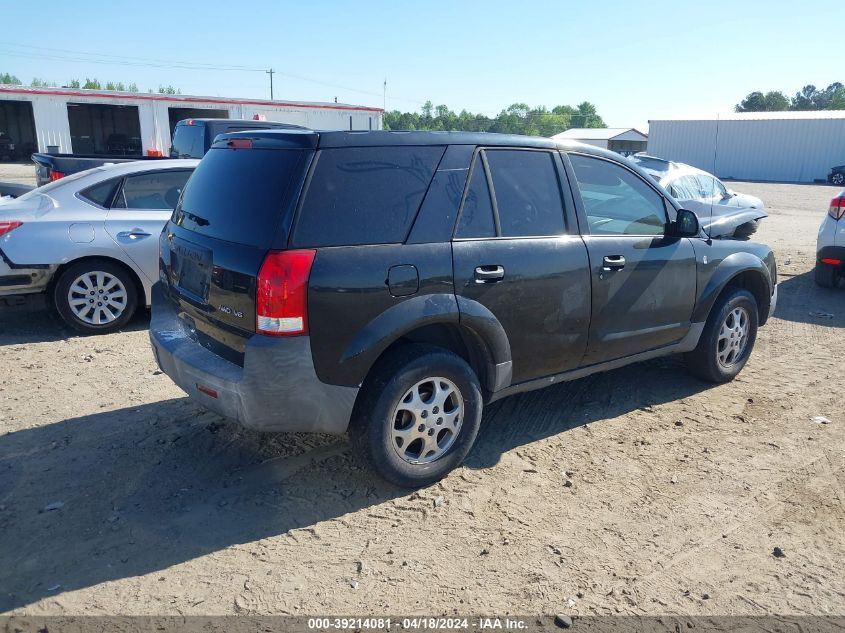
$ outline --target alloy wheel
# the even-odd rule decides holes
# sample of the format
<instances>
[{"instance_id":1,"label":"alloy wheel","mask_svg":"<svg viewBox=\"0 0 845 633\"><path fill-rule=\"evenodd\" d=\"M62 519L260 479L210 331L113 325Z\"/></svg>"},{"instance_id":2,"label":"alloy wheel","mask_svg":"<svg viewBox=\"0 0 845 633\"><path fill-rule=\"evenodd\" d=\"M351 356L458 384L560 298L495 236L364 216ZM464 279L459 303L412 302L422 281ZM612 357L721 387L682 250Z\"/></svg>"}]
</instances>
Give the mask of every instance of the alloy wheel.
<instances>
[{"instance_id":1,"label":"alloy wheel","mask_svg":"<svg viewBox=\"0 0 845 633\"><path fill-rule=\"evenodd\" d=\"M68 304L75 317L88 325L104 325L114 322L123 314L127 307L128 295L125 287L121 280L112 274L101 271L89 271L77 277L70 285L67 295Z\"/></svg>"},{"instance_id":2,"label":"alloy wheel","mask_svg":"<svg viewBox=\"0 0 845 633\"><path fill-rule=\"evenodd\" d=\"M724 367L732 367L742 356L748 342L750 315L744 307L736 307L728 313L723 322L718 336L716 353L718 362Z\"/></svg>"},{"instance_id":3,"label":"alloy wheel","mask_svg":"<svg viewBox=\"0 0 845 633\"><path fill-rule=\"evenodd\" d=\"M396 454L405 461L413 464L430 463L442 457L451 448L459 434L463 420L464 408L464 401L459 389L453 382L443 377L430 377L417 383L408 389L397 405L392 416L391 443Z\"/></svg>"}]
</instances>

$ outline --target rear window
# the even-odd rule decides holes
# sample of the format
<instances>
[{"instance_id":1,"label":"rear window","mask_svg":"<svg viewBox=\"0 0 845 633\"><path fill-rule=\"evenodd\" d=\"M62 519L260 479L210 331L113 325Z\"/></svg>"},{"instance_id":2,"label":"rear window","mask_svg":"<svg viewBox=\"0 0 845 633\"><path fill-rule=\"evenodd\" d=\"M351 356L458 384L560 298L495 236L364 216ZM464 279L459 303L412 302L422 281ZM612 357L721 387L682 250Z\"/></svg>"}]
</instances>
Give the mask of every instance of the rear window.
<instances>
[{"instance_id":1,"label":"rear window","mask_svg":"<svg viewBox=\"0 0 845 633\"><path fill-rule=\"evenodd\" d=\"M202 158L205 152L205 127L202 125L182 125L176 127L172 142L171 157L176 158Z\"/></svg>"},{"instance_id":2,"label":"rear window","mask_svg":"<svg viewBox=\"0 0 845 633\"><path fill-rule=\"evenodd\" d=\"M258 149L240 150L222 148L210 150L200 163L186 186L180 203L173 215L173 222L189 230L214 238L268 249L278 231L281 212L290 184L303 173L308 152L301 150Z\"/></svg>"},{"instance_id":3,"label":"rear window","mask_svg":"<svg viewBox=\"0 0 845 633\"><path fill-rule=\"evenodd\" d=\"M80 192L79 196L102 207L107 208L111 200L112 195L119 179L111 179L90 187Z\"/></svg>"},{"instance_id":4,"label":"rear window","mask_svg":"<svg viewBox=\"0 0 845 633\"><path fill-rule=\"evenodd\" d=\"M397 146L391 147L339 148L321 150L295 228L294 242L297 247L311 247L395 243L404 241L445 149L441 146Z\"/></svg>"}]
</instances>

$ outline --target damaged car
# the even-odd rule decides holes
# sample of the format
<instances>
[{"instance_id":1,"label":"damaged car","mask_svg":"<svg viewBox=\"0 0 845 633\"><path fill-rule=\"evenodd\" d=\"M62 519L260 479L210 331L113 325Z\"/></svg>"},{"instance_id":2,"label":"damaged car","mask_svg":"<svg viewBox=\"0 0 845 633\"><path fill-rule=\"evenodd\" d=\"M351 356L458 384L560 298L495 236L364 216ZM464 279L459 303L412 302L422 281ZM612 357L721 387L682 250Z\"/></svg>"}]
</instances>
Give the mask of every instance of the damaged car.
<instances>
[{"instance_id":1,"label":"damaged car","mask_svg":"<svg viewBox=\"0 0 845 633\"><path fill-rule=\"evenodd\" d=\"M692 166L642 154L636 154L630 159L650 175L686 208L696 213L703 229L710 237L737 238L744 239L756 232L762 219L768 217L763 201L755 196L735 192L713 175Z\"/></svg>"}]
</instances>

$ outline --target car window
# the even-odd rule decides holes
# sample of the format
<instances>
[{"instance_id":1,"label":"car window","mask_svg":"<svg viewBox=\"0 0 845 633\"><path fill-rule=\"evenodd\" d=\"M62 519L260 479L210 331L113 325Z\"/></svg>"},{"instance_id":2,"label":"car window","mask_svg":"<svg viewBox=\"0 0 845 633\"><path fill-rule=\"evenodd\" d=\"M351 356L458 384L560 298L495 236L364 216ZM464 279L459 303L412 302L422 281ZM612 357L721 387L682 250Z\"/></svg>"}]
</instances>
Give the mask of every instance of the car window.
<instances>
[{"instance_id":1,"label":"car window","mask_svg":"<svg viewBox=\"0 0 845 633\"><path fill-rule=\"evenodd\" d=\"M704 199L709 199L715 197L720 196L721 192L718 185L721 184L713 177L706 174L698 174L696 177L699 183L701 192L701 197Z\"/></svg>"},{"instance_id":2,"label":"car window","mask_svg":"<svg viewBox=\"0 0 845 633\"><path fill-rule=\"evenodd\" d=\"M688 175L676 178L668 184L667 188L671 195L678 200L694 200L700 198L700 186L696 178Z\"/></svg>"},{"instance_id":3,"label":"car window","mask_svg":"<svg viewBox=\"0 0 845 633\"><path fill-rule=\"evenodd\" d=\"M569 154L584 205L591 234L660 235L664 234L667 218L663 198L636 174L611 161L575 154Z\"/></svg>"},{"instance_id":4,"label":"car window","mask_svg":"<svg viewBox=\"0 0 845 633\"><path fill-rule=\"evenodd\" d=\"M107 208L110 202L116 186L121 179L113 178L84 189L79 194L80 197L101 207Z\"/></svg>"},{"instance_id":5,"label":"car window","mask_svg":"<svg viewBox=\"0 0 845 633\"><path fill-rule=\"evenodd\" d=\"M562 201L552 154L544 151L509 150L487 150L485 154L489 165L501 233L505 237L546 236L563 235L565 231Z\"/></svg>"},{"instance_id":6,"label":"car window","mask_svg":"<svg viewBox=\"0 0 845 633\"><path fill-rule=\"evenodd\" d=\"M319 153L295 228L294 243L297 247L313 247L394 243L404 242L439 162L446 149L442 146L392 146L388 147L360 147L324 149Z\"/></svg>"},{"instance_id":7,"label":"car window","mask_svg":"<svg viewBox=\"0 0 845 633\"><path fill-rule=\"evenodd\" d=\"M496 231L493 216L493 210L484 165L479 154L476 158L469 184L464 200L456 232L456 238L472 238L495 237Z\"/></svg>"},{"instance_id":8,"label":"car window","mask_svg":"<svg viewBox=\"0 0 845 633\"><path fill-rule=\"evenodd\" d=\"M175 128L170 155L173 158L202 158L205 152L205 125L180 125Z\"/></svg>"},{"instance_id":9,"label":"car window","mask_svg":"<svg viewBox=\"0 0 845 633\"><path fill-rule=\"evenodd\" d=\"M112 208L125 209L173 210L176 206L182 191L191 173L187 170L166 171L133 175L126 177L123 184L114 201Z\"/></svg>"}]
</instances>

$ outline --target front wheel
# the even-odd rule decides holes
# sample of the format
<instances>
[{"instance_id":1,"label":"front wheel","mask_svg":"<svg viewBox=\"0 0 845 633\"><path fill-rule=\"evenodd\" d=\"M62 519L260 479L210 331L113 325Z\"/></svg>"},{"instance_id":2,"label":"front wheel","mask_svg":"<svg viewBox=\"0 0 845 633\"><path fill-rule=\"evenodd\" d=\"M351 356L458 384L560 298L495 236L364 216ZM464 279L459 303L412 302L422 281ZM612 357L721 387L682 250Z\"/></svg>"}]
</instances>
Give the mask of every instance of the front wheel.
<instances>
[{"instance_id":1,"label":"front wheel","mask_svg":"<svg viewBox=\"0 0 845 633\"><path fill-rule=\"evenodd\" d=\"M845 184L845 175L841 172L836 172L831 177L831 182L833 185L840 186Z\"/></svg>"},{"instance_id":2,"label":"front wheel","mask_svg":"<svg viewBox=\"0 0 845 633\"><path fill-rule=\"evenodd\" d=\"M748 290L737 288L725 293L721 296L711 311L697 346L693 351L686 354L685 358L689 371L701 379L711 382L722 383L730 381L742 370L748 359L755 343L758 325L758 307L754 297Z\"/></svg>"},{"instance_id":3,"label":"front wheel","mask_svg":"<svg viewBox=\"0 0 845 633\"><path fill-rule=\"evenodd\" d=\"M62 273L54 288L54 302L59 315L72 328L85 334L100 334L113 332L126 325L135 312L137 304L137 291L132 279L125 269L108 261L92 260L75 263Z\"/></svg>"},{"instance_id":4,"label":"front wheel","mask_svg":"<svg viewBox=\"0 0 845 633\"><path fill-rule=\"evenodd\" d=\"M405 488L417 488L436 482L462 463L474 443L480 424L483 404L479 382L471 367L459 356L439 347L410 344L388 353L373 369L364 384L355 408L350 426L350 438L357 453L375 470L388 481Z\"/></svg>"}]
</instances>

